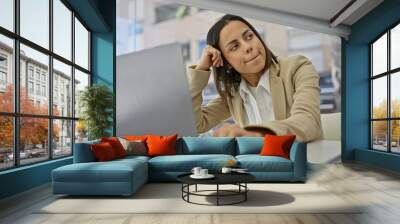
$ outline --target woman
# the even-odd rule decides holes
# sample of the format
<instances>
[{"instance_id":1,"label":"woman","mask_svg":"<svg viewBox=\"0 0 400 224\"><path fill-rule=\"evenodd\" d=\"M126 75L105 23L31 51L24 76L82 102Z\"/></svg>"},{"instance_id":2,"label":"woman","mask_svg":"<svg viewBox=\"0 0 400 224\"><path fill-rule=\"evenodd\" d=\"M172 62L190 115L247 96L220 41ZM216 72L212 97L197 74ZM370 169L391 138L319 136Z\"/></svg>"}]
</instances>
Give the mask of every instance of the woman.
<instances>
[{"instance_id":1,"label":"woman","mask_svg":"<svg viewBox=\"0 0 400 224\"><path fill-rule=\"evenodd\" d=\"M189 67L189 80L193 105L196 121L197 129L199 133L205 132L232 116L237 124L226 124L214 132L214 136L262 136L266 134L284 135L295 134L298 141L308 142L321 137L319 76L310 61L303 56L295 56L283 59L276 58L261 39L254 27L241 17L232 15L225 15L210 29L207 35L207 46L204 50L198 65ZM202 91L207 85L211 72L209 67L213 67L215 82L219 96L211 101L207 105L202 107Z\"/></svg>"}]
</instances>

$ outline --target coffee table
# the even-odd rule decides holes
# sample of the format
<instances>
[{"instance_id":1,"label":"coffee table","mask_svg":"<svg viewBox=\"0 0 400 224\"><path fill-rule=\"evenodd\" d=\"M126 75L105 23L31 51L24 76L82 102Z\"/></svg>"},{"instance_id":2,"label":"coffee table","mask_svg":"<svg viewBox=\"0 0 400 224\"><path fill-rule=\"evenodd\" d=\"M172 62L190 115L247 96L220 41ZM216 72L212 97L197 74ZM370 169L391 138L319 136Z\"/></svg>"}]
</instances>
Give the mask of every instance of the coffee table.
<instances>
[{"instance_id":1,"label":"coffee table","mask_svg":"<svg viewBox=\"0 0 400 224\"><path fill-rule=\"evenodd\" d=\"M181 192L182 190L182 199L189 203L203 205L215 205L219 206L236 204L244 202L247 200L247 193L249 190L246 184L255 180L254 176L248 173L231 173L224 174L222 173L215 173L213 174L215 177L211 179L194 179L190 177L191 173L179 175L176 179L182 183ZM216 197L217 204L207 204L197 203L190 200L190 196ZM221 203L221 197L231 197L234 196L240 196L239 200L229 203ZM196 185L215 185L217 189L213 190L198 190ZM220 185L234 185L238 186L238 190L230 190L220 189ZM190 191L190 186L195 185L195 191ZM214 192L217 194L206 194L204 193Z\"/></svg>"}]
</instances>

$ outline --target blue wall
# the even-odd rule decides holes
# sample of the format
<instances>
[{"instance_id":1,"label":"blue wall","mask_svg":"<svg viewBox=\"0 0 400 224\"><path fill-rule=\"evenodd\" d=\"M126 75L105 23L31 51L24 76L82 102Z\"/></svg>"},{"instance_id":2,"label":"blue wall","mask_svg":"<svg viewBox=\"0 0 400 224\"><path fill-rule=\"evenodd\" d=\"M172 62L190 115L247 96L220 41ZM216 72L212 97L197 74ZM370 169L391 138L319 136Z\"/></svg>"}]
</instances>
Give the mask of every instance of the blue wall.
<instances>
[{"instance_id":1,"label":"blue wall","mask_svg":"<svg viewBox=\"0 0 400 224\"><path fill-rule=\"evenodd\" d=\"M370 99L369 96L369 44L381 34L394 24L400 22L400 1L396 0L386 0L373 10L357 22L351 28L351 34L348 41L342 39L342 57L344 57L342 68L343 73L342 84L344 88L342 102L344 105L342 109L342 122L344 127L342 135L342 160L356 160L389 169L398 170L399 165L394 165L393 160L400 162L399 157L394 155L388 160L387 153L383 153L369 150L370 133L369 112Z\"/></svg>"},{"instance_id":2,"label":"blue wall","mask_svg":"<svg viewBox=\"0 0 400 224\"><path fill-rule=\"evenodd\" d=\"M48 183L51 179L51 170L61 166L67 165L72 163L72 157L60 159L59 160L47 161L43 163L27 166L21 167L14 169L0 172L0 183L1 187L0 194L0 199L22 192L41 185Z\"/></svg>"},{"instance_id":3,"label":"blue wall","mask_svg":"<svg viewBox=\"0 0 400 224\"><path fill-rule=\"evenodd\" d=\"M110 1L108 0L98 0L96 6L96 7L102 16L104 22L108 28L106 33L101 29L97 31L92 32L92 69L93 75L92 82L104 84L110 88L114 94L114 100L113 121L117 120L116 119L116 109L115 101L116 103L115 75L116 51L115 53L116 30L116 4L115 0ZM108 131L114 136L116 131L115 126L115 122L113 122L113 126Z\"/></svg>"},{"instance_id":4,"label":"blue wall","mask_svg":"<svg viewBox=\"0 0 400 224\"><path fill-rule=\"evenodd\" d=\"M113 34L107 33L93 33L91 40L92 40L92 63L93 83L100 83L104 84L112 89L113 89L113 84L114 82L113 77L114 61L113 52L114 54L113 45Z\"/></svg>"},{"instance_id":5,"label":"blue wall","mask_svg":"<svg viewBox=\"0 0 400 224\"><path fill-rule=\"evenodd\" d=\"M114 79L114 69L115 63L113 41L114 37L113 33L93 33L91 38L92 42L92 75L93 73L92 82L95 83L100 83L105 85L109 87L115 94ZM113 127L110 127L110 133L113 133ZM115 96L114 101L115 103ZM115 108L114 113L115 115Z\"/></svg>"},{"instance_id":6,"label":"blue wall","mask_svg":"<svg viewBox=\"0 0 400 224\"><path fill-rule=\"evenodd\" d=\"M344 116L345 121L343 126L346 128L346 132L341 134L346 137L345 138L342 151L342 160L354 160L354 148L359 147L363 148L368 147L369 123L369 94L368 75L369 73L368 46L350 43L346 43L344 55L346 59L345 66L345 72L342 77L343 82L342 85L345 89L344 93L346 97L344 102L345 106L343 109L345 111Z\"/></svg>"},{"instance_id":7,"label":"blue wall","mask_svg":"<svg viewBox=\"0 0 400 224\"><path fill-rule=\"evenodd\" d=\"M92 67L91 67L93 75L92 79L93 83L103 83L110 87L115 94L114 76L115 66L115 54L114 50L115 40L115 0L90 0L86 1L76 0L66 0L71 6L80 16L92 31L92 36L91 40L92 46ZM56 168L62 166L72 163L72 157L62 159L21 167L0 172L0 199L16 194L47 183L51 180L51 171Z\"/></svg>"}]
</instances>

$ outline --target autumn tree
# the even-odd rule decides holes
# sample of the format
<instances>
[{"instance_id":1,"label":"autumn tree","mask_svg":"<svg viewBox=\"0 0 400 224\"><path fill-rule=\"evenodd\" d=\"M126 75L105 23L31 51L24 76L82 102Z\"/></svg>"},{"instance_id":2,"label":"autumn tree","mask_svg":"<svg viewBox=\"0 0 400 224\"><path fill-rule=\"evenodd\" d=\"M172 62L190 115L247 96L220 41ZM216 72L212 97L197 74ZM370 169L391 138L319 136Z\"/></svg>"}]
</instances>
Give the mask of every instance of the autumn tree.
<instances>
[{"instance_id":1,"label":"autumn tree","mask_svg":"<svg viewBox=\"0 0 400 224\"><path fill-rule=\"evenodd\" d=\"M387 134L387 122L385 121L374 121L373 124L373 134L374 138L378 138L383 139L381 138L386 138ZM375 107L373 107L373 118L387 118L387 101L385 100L383 101L381 101L379 105Z\"/></svg>"},{"instance_id":2,"label":"autumn tree","mask_svg":"<svg viewBox=\"0 0 400 224\"><path fill-rule=\"evenodd\" d=\"M396 141L398 142L400 138L400 121L398 120L393 120L391 124L392 132L392 141ZM400 100L396 99L392 101L392 117L400 118Z\"/></svg>"},{"instance_id":3,"label":"autumn tree","mask_svg":"<svg viewBox=\"0 0 400 224\"><path fill-rule=\"evenodd\" d=\"M387 122L390 122L388 121L375 121L373 125L373 130L374 138L386 138L387 132ZM379 105L375 107L373 107L373 118L387 118L389 113L387 111L387 101L385 100L381 101ZM400 122L398 121L391 121L392 139L392 141L398 141L400 137ZM399 118L400 116L400 100L396 99L394 99L393 101L392 99L391 110L391 117Z\"/></svg>"},{"instance_id":4,"label":"autumn tree","mask_svg":"<svg viewBox=\"0 0 400 224\"><path fill-rule=\"evenodd\" d=\"M77 133L76 132L79 141L83 140L87 135L87 126L85 120L80 119L80 120L77 121L76 126L76 131Z\"/></svg>"},{"instance_id":5,"label":"autumn tree","mask_svg":"<svg viewBox=\"0 0 400 224\"><path fill-rule=\"evenodd\" d=\"M0 116L0 147L5 148L12 148L13 144L13 122L12 117L8 116ZM13 87L14 86L10 85L6 87L6 92L2 93L0 93L0 111L5 112L13 112L14 102L13 91Z\"/></svg>"},{"instance_id":6,"label":"autumn tree","mask_svg":"<svg viewBox=\"0 0 400 224\"><path fill-rule=\"evenodd\" d=\"M20 148L24 149L26 145L34 145L41 144L44 146L47 141L48 137L48 118L43 118L21 117L20 120ZM41 105L35 105L29 98L29 96L24 87L20 87L20 107L21 113L26 114L34 114L47 115L48 107ZM0 130L0 146L6 148L12 148L13 144L13 121L11 116L0 116L0 124L2 128ZM5 93L0 93L0 111L7 112L13 112L14 101L13 94L13 85L9 84L7 87ZM59 133L59 128L54 124L53 131L53 138L58 137ZM55 112L57 114L60 112L56 109Z\"/></svg>"}]
</instances>

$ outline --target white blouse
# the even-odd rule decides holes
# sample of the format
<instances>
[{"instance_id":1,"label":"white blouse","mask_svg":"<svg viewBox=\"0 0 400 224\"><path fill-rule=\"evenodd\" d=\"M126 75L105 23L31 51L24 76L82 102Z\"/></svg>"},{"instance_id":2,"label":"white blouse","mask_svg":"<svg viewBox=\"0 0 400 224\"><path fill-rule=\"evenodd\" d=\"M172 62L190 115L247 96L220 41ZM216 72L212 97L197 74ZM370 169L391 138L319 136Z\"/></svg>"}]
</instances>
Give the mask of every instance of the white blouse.
<instances>
[{"instance_id":1,"label":"white blouse","mask_svg":"<svg viewBox=\"0 0 400 224\"><path fill-rule=\"evenodd\" d=\"M275 120L273 109L272 100L270 92L269 76L268 69L261 77L258 83L257 87L253 87L247 84L246 80L242 79L240 85L240 95L244 103L245 110L247 115L247 124L260 124L269 121Z\"/></svg>"}]
</instances>

